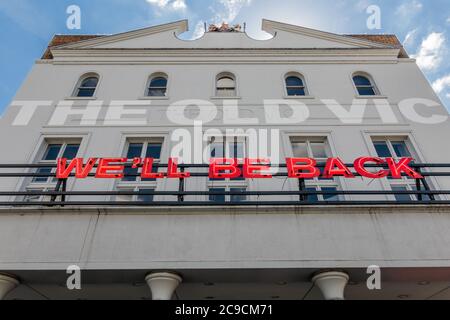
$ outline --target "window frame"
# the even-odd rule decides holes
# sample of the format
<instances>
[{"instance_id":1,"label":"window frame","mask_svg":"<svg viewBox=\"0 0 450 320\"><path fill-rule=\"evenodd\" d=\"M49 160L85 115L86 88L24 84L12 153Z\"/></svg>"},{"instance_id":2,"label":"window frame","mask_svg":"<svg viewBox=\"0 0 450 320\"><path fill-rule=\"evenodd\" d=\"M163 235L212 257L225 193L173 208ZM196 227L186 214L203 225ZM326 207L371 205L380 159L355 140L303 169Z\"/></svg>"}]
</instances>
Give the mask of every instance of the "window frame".
<instances>
[{"instance_id":1,"label":"window frame","mask_svg":"<svg viewBox=\"0 0 450 320\"><path fill-rule=\"evenodd\" d=\"M126 158L128 154L130 144L139 143L143 144L140 157L145 158L147 150L149 144L154 143L161 143L161 153L159 159L154 159L154 164L158 164L161 163L161 158L163 158L165 150L166 138L164 135L150 135L148 136L126 136L123 145L121 153L124 158ZM150 190L156 190L160 188L160 182L158 179L145 181L142 181L142 178L138 176L135 181L128 181L121 179L116 181L113 187L114 190L121 191L129 191ZM134 195L132 196L113 196L110 198L114 201L139 201L138 199L139 195ZM119 200L118 197L132 197L128 200ZM155 201L155 196L152 201Z\"/></svg>"},{"instance_id":2,"label":"window frame","mask_svg":"<svg viewBox=\"0 0 450 320\"><path fill-rule=\"evenodd\" d=\"M214 87L214 98L219 99L233 99L239 98L238 93L238 83L237 78L235 74L227 71L228 72L222 72L217 74L215 78ZM219 92L219 88L218 83L221 78L228 78L232 79L234 83L233 94L231 95L220 95ZM232 87L230 87L225 88L228 89Z\"/></svg>"},{"instance_id":3,"label":"window frame","mask_svg":"<svg viewBox=\"0 0 450 320\"><path fill-rule=\"evenodd\" d=\"M283 80L284 93L285 97L290 98L297 98L302 99L300 98L310 97L309 90L307 84L306 79L303 75L303 74L296 72L289 72L284 75ZM287 79L291 77L296 77L302 81L303 85L304 86L288 86L287 83ZM304 95L289 95L289 90L287 89L291 87L294 88L299 88L303 89L304 93Z\"/></svg>"},{"instance_id":4,"label":"window frame","mask_svg":"<svg viewBox=\"0 0 450 320\"><path fill-rule=\"evenodd\" d=\"M92 99L96 99L97 97L98 90L100 86L101 77L100 76L97 72L86 72L88 73L84 73L79 77L75 87L70 97L72 99L85 99L87 100ZM86 79L94 77L97 78L97 84L95 88L94 87L82 88L81 87L82 84ZM88 96L82 97L84 96L79 96L80 89L92 89L94 88L94 91L92 96Z\"/></svg>"},{"instance_id":5,"label":"window frame","mask_svg":"<svg viewBox=\"0 0 450 320\"><path fill-rule=\"evenodd\" d=\"M235 144L243 143L242 153L243 151L242 158L243 159L248 155L248 140L247 136L243 135L209 135L207 138L207 153L212 159L211 152L212 152L211 145L215 143L223 143L223 158L231 158L231 154L230 142L234 143L233 144L233 151ZM231 189L243 189L248 191L250 187L250 183L247 179L243 178L237 179L213 179L207 178L206 186L207 190L216 189L223 189L227 192L231 191ZM225 202L230 202L232 196L227 195L225 198ZM251 196L245 196L245 199L241 201L248 201ZM212 201L207 195L206 201ZM233 142L228 140L233 139ZM210 141L214 138L214 141Z\"/></svg>"},{"instance_id":6,"label":"window frame","mask_svg":"<svg viewBox=\"0 0 450 320\"><path fill-rule=\"evenodd\" d=\"M91 134L87 133L85 134L78 135L52 134L45 134L40 137L37 143L37 147L29 159L29 163L33 163L37 164L41 163L46 164L54 164L57 162L53 161L42 160L49 145L56 144L63 144L67 145L76 143L80 145L76 157L83 157L88 140ZM17 190L34 191L53 191L58 181L48 178L46 182L32 182L35 177L22 178L18 185ZM70 179L66 189L71 190L76 181L75 179ZM39 200L32 200L35 201L42 201L48 199L49 201L51 197L39 196ZM60 148L62 149L58 152L58 156L64 154L65 148ZM15 199L21 201L25 201L25 197L22 196L20 200L15 197L11 197L11 200ZM31 169L27 172L32 173L39 169ZM52 171L57 170L54 167ZM67 199L71 197L66 197Z\"/></svg>"},{"instance_id":7,"label":"window frame","mask_svg":"<svg viewBox=\"0 0 450 320\"><path fill-rule=\"evenodd\" d=\"M361 98L370 97L383 97L374 79L369 73L361 71L358 71L351 74L351 81L357 97L363 97ZM354 78L358 76L360 76L364 77L370 82L370 86L360 86L356 85ZM374 91L374 95L361 95L359 91L359 87L370 88Z\"/></svg>"},{"instance_id":8,"label":"window frame","mask_svg":"<svg viewBox=\"0 0 450 320\"><path fill-rule=\"evenodd\" d=\"M160 99L161 100L168 99L169 97L169 89L170 79L167 73L163 72L155 72L150 75L147 79L143 98L146 99L156 100ZM167 81L165 89L165 95L163 96L151 96L149 95L150 91L150 87L151 83L155 78L163 78ZM155 87L156 89L163 88L165 87Z\"/></svg>"},{"instance_id":9,"label":"window frame","mask_svg":"<svg viewBox=\"0 0 450 320\"><path fill-rule=\"evenodd\" d=\"M42 159L47 151L49 146L54 145L61 145L61 147L57 154L56 159L61 158L64 153L69 145L78 144L78 150L76 156L80 154L81 143L80 139L66 139L62 140L46 140L39 157L41 159L33 162L40 165L55 165L57 160L46 160ZM35 177L31 179L31 180L29 185L34 187L43 186L56 186L57 181L51 181L54 180L48 177L46 182L36 182L32 181L37 178ZM51 173L55 173L57 168L52 168Z\"/></svg>"},{"instance_id":10,"label":"window frame","mask_svg":"<svg viewBox=\"0 0 450 320\"><path fill-rule=\"evenodd\" d=\"M307 149L307 157L316 159L318 163L326 161L329 157L333 157L333 149L329 140L329 137L325 135L300 135L290 134L288 137L290 152L289 152L292 157L295 157L293 145L295 143L306 143ZM343 186L339 177L331 179L320 179L320 176L312 179L305 179L305 185L306 189L313 188L317 191L321 191L323 187L324 188L336 188L336 191L343 190ZM326 158L318 158L314 156L311 146L312 143L323 143L325 148ZM347 199L344 195L336 195L337 199L335 200L328 200L331 201L342 201ZM318 202L325 201L323 195L317 195ZM296 189L298 189L298 185L296 185Z\"/></svg>"},{"instance_id":11,"label":"window frame","mask_svg":"<svg viewBox=\"0 0 450 320\"><path fill-rule=\"evenodd\" d=\"M409 154L415 159L420 161L417 152L408 135L395 135L377 136L371 135L370 139L375 155L378 156L375 145L376 142L385 142L391 155L391 157L397 161L401 158L397 155L393 146L391 142L403 142L407 149ZM394 191L392 187L405 187L409 191L416 191L416 180L402 176L401 179L393 179L383 178L383 185L388 189ZM404 195L410 197L411 202L417 201L417 195ZM398 201L394 195L387 195L388 199Z\"/></svg>"}]
</instances>

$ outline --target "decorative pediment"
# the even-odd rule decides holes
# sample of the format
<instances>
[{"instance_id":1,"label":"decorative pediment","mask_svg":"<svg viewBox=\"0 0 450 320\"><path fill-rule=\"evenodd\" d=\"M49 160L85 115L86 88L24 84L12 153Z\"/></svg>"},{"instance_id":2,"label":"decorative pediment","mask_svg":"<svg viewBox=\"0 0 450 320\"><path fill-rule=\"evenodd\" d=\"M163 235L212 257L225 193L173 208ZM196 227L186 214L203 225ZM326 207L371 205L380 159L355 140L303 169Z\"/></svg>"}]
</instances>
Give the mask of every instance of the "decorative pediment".
<instances>
[{"instance_id":1,"label":"decorative pediment","mask_svg":"<svg viewBox=\"0 0 450 320\"><path fill-rule=\"evenodd\" d=\"M181 40L178 35L188 30L188 23L186 19L176 22L108 36L103 36L51 48L54 51L68 49L190 49L259 49L378 49L397 49L399 48L389 43L371 41L363 37L354 37L347 35L340 35L298 26L263 19L262 29L272 35L272 38L265 40L257 40L252 38L238 25L232 26L225 23L219 26L214 25L210 26L203 36L195 40Z\"/></svg>"}]
</instances>

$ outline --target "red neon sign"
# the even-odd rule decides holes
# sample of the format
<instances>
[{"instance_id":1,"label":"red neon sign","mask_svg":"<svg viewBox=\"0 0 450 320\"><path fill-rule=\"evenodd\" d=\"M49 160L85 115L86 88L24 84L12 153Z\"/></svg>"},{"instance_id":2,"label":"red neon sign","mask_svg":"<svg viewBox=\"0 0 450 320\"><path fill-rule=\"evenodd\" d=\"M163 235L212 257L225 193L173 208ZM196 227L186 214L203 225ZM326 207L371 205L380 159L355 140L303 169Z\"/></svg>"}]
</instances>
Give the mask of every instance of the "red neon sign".
<instances>
[{"instance_id":1,"label":"red neon sign","mask_svg":"<svg viewBox=\"0 0 450 320\"><path fill-rule=\"evenodd\" d=\"M67 158L60 158L57 162L56 178L61 179L67 179L75 170L75 177L79 179L87 178L97 164L95 171L95 177L105 179L120 179L124 177L125 164L129 161L125 158L90 158L85 162L83 158L72 159L69 164ZM209 178L222 179L227 178L231 179L241 177L252 179L263 179L272 178L269 159L249 159L214 158L210 160L209 173ZM424 178L421 174L413 170L409 165L413 158L402 158L397 161L393 158L361 157L355 160L353 164L354 170L361 176L372 179L384 178L389 175L395 179L400 179L402 174L415 179ZM337 177L354 178L355 174L338 158L329 158L326 162L323 172L317 167L317 160L310 158L286 158L286 165L289 178L308 179L317 177L330 178ZM181 172L176 158L169 158L167 172L153 172L154 158L133 158L132 163L132 168L142 168L140 175L143 179L158 179L167 178L182 179L191 177L190 172ZM375 172L369 171L365 166L370 163L377 165L387 165L388 169L382 169Z\"/></svg>"}]
</instances>

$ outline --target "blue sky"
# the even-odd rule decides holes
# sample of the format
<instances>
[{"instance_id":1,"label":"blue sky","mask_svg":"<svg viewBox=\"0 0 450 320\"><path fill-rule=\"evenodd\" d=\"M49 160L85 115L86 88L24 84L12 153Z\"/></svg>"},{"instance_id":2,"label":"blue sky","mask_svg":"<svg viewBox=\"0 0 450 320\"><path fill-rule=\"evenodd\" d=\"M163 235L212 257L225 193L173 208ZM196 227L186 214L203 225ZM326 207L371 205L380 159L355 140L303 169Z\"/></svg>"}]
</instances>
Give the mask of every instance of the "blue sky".
<instances>
[{"instance_id":1,"label":"blue sky","mask_svg":"<svg viewBox=\"0 0 450 320\"><path fill-rule=\"evenodd\" d=\"M77 0L0 0L0 68L2 76L0 80L0 114L10 102L35 61L39 58L54 34L111 34L168 22L181 19L189 19L190 31L181 37L189 39L201 35L204 23L218 23L224 21L231 23L247 23L247 33L256 38L268 37L261 30L261 19L265 18L337 33L395 33L404 44L409 54L417 58L420 66L445 104L450 108L450 9L449 0L279 0ZM81 30L68 30L66 24L67 17L66 8L71 5L78 5L81 9ZM369 16L365 11L369 5L377 5L381 10L381 30L368 30L366 22Z\"/></svg>"}]
</instances>

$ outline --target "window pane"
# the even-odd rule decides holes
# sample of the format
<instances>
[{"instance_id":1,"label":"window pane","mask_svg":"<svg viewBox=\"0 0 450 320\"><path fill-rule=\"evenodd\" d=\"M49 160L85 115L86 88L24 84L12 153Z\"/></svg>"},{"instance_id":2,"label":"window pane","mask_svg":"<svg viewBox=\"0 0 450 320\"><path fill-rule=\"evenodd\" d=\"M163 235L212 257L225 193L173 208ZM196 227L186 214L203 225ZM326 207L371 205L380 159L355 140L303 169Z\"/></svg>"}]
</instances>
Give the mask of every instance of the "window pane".
<instances>
[{"instance_id":1,"label":"window pane","mask_svg":"<svg viewBox=\"0 0 450 320\"><path fill-rule=\"evenodd\" d=\"M223 145L222 143L212 143L210 146L211 153L211 157L214 158L224 158L224 154Z\"/></svg>"},{"instance_id":2,"label":"window pane","mask_svg":"<svg viewBox=\"0 0 450 320\"><path fill-rule=\"evenodd\" d=\"M36 202L40 201L41 197L40 195L27 195L29 196L25 196L23 199L24 202Z\"/></svg>"},{"instance_id":3,"label":"window pane","mask_svg":"<svg viewBox=\"0 0 450 320\"><path fill-rule=\"evenodd\" d=\"M235 88L235 84L234 80L230 77L223 77L219 79L218 78L217 84L217 88Z\"/></svg>"},{"instance_id":4,"label":"window pane","mask_svg":"<svg viewBox=\"0 0 450 320\"><path fill-rule=\"evenodd\" d=\"M167 89L165 88L150 88L148 92L148 96L153 97L162 97L166 96Z\"/></svg>"},{"instance_id":5,"label":"window pane","mask_svg":"<svg viewBox=\"0 0 450 320\"><path fill-rule=\"evenodd\" d=\"M391 153L386 142L384 141L378 141L373 143L376 150L378 156L384 158L388 157L392 157Z\"/></svg>"},{"instance_id":6,"label":"window pane","mask_svg":"<svg viewBox=\"0 0 450 320\"><path fill-rule=\"evenodd\" d=\"M298 78L300 77L291 76L286 78L286 86L289 87L296 87L294 86L300 87L304 85L302 79Z\"/></svg>"},{"instance_id":7,"label":"window pane","mask_svg":"<svg viewBox=\"0 0 450 320\"><path fill-rule=\"evenodd\" d=\"M232 97L236 95L235 90L234 88L218 88L217 91L217 96L222 97Z\"/></svg>"},{"instance_id":8,"label":"window pane","mask_svg":"<svg viewBox=\"0 0 450 320\"><path fill-rule=\"evenodd\" d=\"M142 153L143 145L142 143L131 143L128 148L127 157L128 159L132 159L137 157L141 157ZM124 172L125 175L133 174L137 174L138 172L138 168L125 167ZM138 176L126 176L121 180L126 181L136 181L137 177Z\"/></svg>"},{"instance_id":9,"label":"window pane","mask_svg":"<svg viewBox=\"0 0 450 320\"><path fill-rule=\"evenodd\" d=\"M308 195L307 197L307 201L310 202L318 202L318 195L316 194L311 194L313 195ZM317 191L316 188L310 187L305 189L307 190L305 191Z\"/></svg>"},{"instance_id":10,"label":"window pane","mask_svg":"<svg viewBox=\"0 0 450 320\"><path fill-rule=\"evenodd\" d=\"M304 88L287 88L287 92L288 96L305 96L305 92Z\"/></svg>"},{"instance_id":11,"label":"window pane","mask_svg":"<svg viewBox=\"0 0 450 320\"><path fill-rule=\"evenodd\" d=\"M411 155L407 147L405 142L401 141L399 142L392 142L392 145L395 152L398 157L411 157Z\"/></svg>"},{"instance_id":12,"label":"window pane","mask_svg":"<svg viewBox=\"0 0 450 320\"><path fill-rule=\"evenodd\" d=\"M76 156L78 152L80 145L78 144L68 144L63 154L62 158L72 159L76 158Z\"/></svg>"},{"instance_id":13,"label":"window pane","mask_svg":"<svg viewBox=\"0 0 450 320\"><path fill-rule=\"evenodd\" d=\"M39 168L36 172L36 173L41 174L49 174L52 172L52 168L45 167L43 168ZM45 183L48 181L49 177L34 177L32 181L34 183Z\"/></svg>"},{"instance_id":14,"label":"window pane","mask_svg":"<svg viewBox=\"0 0 450 320\"><path fill-rule=\"evenodd\" d=\"M244 195L231 195L230 200L231 198L231 202L239 202L246 201L246 196ZM230 191L233 192L245 192L246 190L246 188L231 188Z\"/></svg>"},{"instance_id":15,"label":"window pane","mask_svg":"<svg viewBox=\"0 0 450 320\"><path fill-rule=\"evenodd\" d=\"M143 145L142 143L130 143L129 146L127 156L128 159L132 159L137 157L141 157L142 153Z\"/></svg>"},{"instance_id":16,"label":"window pane","mask_svg":"<svg viewBox=\"0 0 450 320\"><path fill-rule=\"evenodd\" d=\"M150 87L150 88L155 87L159 87L159 88L163 87L167 87L167 79L163 77L158 77L151 80Z\"/></svg>"},{"instance_id":17,"label":"window pane","mask_svg":"<svg viewBox=\"0 0 450 320\"><path fill-rule=\"evenodd\" d=\"M160 168L155 165L153 165L152 168L152 172L156 172L155 173L160 171ZM157 179L151 178L144 178L146 179L141 179L141 181L157 181Z\"/></svg>"},{"instance_id":18,"label":"window pane","mask_svg":"<svg viewBox=\"0 0 450 320\"><path fill-rule=\"evenodd\" d=\"M318 158L327 158L327 154L325 146L325 143L321 142L313 142L312 144L311 142L311 147L313 155L313 157Z\"/></svg>"},{"instance_id":19,"label":"window pane","mask_svg":"<svg viewBox=\"0 0 450 320\"><path fill-rule=\"evenodd\" d=\"M98 82L98 78L94 77L90 77L83 80L80 86L80 88L95 88L97 86Z\"/></svg>"},{"instance_id":20,"label":"window pane","mask_svg":"<svg viewBox=\"0 0 450 320\"><path fill-rule=\"evenodd\" d=\"M93 89L84 88L80 88L78 92L77 97L93 97L95 92L95 89L91 88Z\"/></svg>"},{"instance_id":21,"label":"window pane","mask_svg":"<svg viewBox=\"0 0 450 320\"><path fill-rule=\"evenodd\" d=\"M326 201L338 201L340 200L339 195L333 194L323 194L323 199ZM335 187L321 187L322 191L337 191L337 188Z\"/></svg>"},{"instance_id":22,"label":"window pane","mask_svg":"<svg viewBox=\"0 0 450 320\"><path fill-rule=\"evenodd\" d=\"M430 196L426 194L422 194L422 200L425 201L429 201L431 200ZM411 185L411 189L415 191L417 191L417 187L415 185ZM418 195L412 195L412 197L415 201L416 200L418 199ZM423 187L422 185L421 191L426 191Z\"/></svg>"},{"instance_id":23,"label":"window pane","mask_svg":"<svg viewBox=\"0 0 450 320\"><path fill-rule=\"evenodd\" d=\"M411 201L411 196L407 194L395 194L394 196L397 201ZM393 191L408 191L408 188L405 186L393 186L391 187Z\"/></svg>"},{"instance_id":24,"label":"window pane","mask_svg":"<svg viewBox=\"0 0 450 320\"><path fill-rule=\"evenodd\" d=\"M62 145L60 144L51 144L49 145L48 145L47 149L43 157L43 160L49 161L53 161L56 160L61 149Z\"/></svg>"},{"instance_id":25,"label":"window pane","mask_svg":"<svg viewBox=\"0 0 450 320\"><path fill-rule=\"evenodd\" d=\"M292 143L293 153L294 157L302 158L307 157L309 157L307 146L307 143L305 142L294 142Z\"/></svg>"},{"instance_id":26,"label":"window pane","mask_svg":"<svg viewBox=\"0 0 450 320\"><path fill-rule=\"evenodd\" d=\"M225 195L210 195L209 197L209 201L216 202L225 202ZM225 188L210 188L209 191L212 192L225 192Z\"/></svg>"},{"instance_id":27,"label":"window pane","mask_svg":"<svg viewBox=\"0 0 450 320\"><path fill-rule=\"evenodd\" d=\"M151 195L139 194L137 197L137 201L148 202L153 202L154 196L155 195ZM140 188L139 193L153 191L153 189L141 189Z\"/></svg>"},{"instance_id":28,"label":"window pane","mask_svg":"<svg viewBox=\"0 0 450 320\"><path fill-rule=\"evenodd\" d=\"M356 86L372 86L372 85L370 81L367 77L361 76L355 76L353 79Z\"/></svg>"},{"instance_id":29,"label":"window pane","mask_svg":"<svg viewBox=\"0 0 450 320\"><path fill-rule=\"evenodd\" d=\"M212 158L224 158L224 147L223 143L213 143L210 145L211 157ZM220 178L216 178L218 179L213 178L211 178L208 180L215 181L223 181L226 179Z\"/></svg>"},{"instance_id":30,"label":"window pane","mask_svg":"<svg viewBox=\"0 0 450 320\"><path fill-rule=\"evenodd\" d=\"M122 202L128 202L133 200L133 196L131 195L117 195L115 199L117 200L115 201ZM124 191L126 190L121 190ZM129 190L132 191L134 190Z\"/></svg>"},{"instance_id":31,"label":"window pane","mask_svg":"<svg viewBox=\"0 0 450 320\"><path fill-rule=\"evenodd\" d=\"M371 87L357 87L357 88L359 95L364 96L371 96L376 95L376 94L373 88Z\"/></svg>"},{"instance_id":32,"label":"window pane","mask_svg":"<svg viewBox=\"0 0 450 320\"><path fill-rule=\"evenodd\" d=\"M230 152L230 157L236 159L240 159L244 158L244 144L240 142L233 142L229 144Z\"/></svg>"},{"instance_id":33,"label":"window pane","mask_svg":"<svg viewBox=\"0 0 450 320\"><path fill-rule=\"evenodd\" d=\"M161 143L149 143L147 148L146 157L157 159L159 159L161 155L162 145Z\"/></svg>"}]
</instances>

